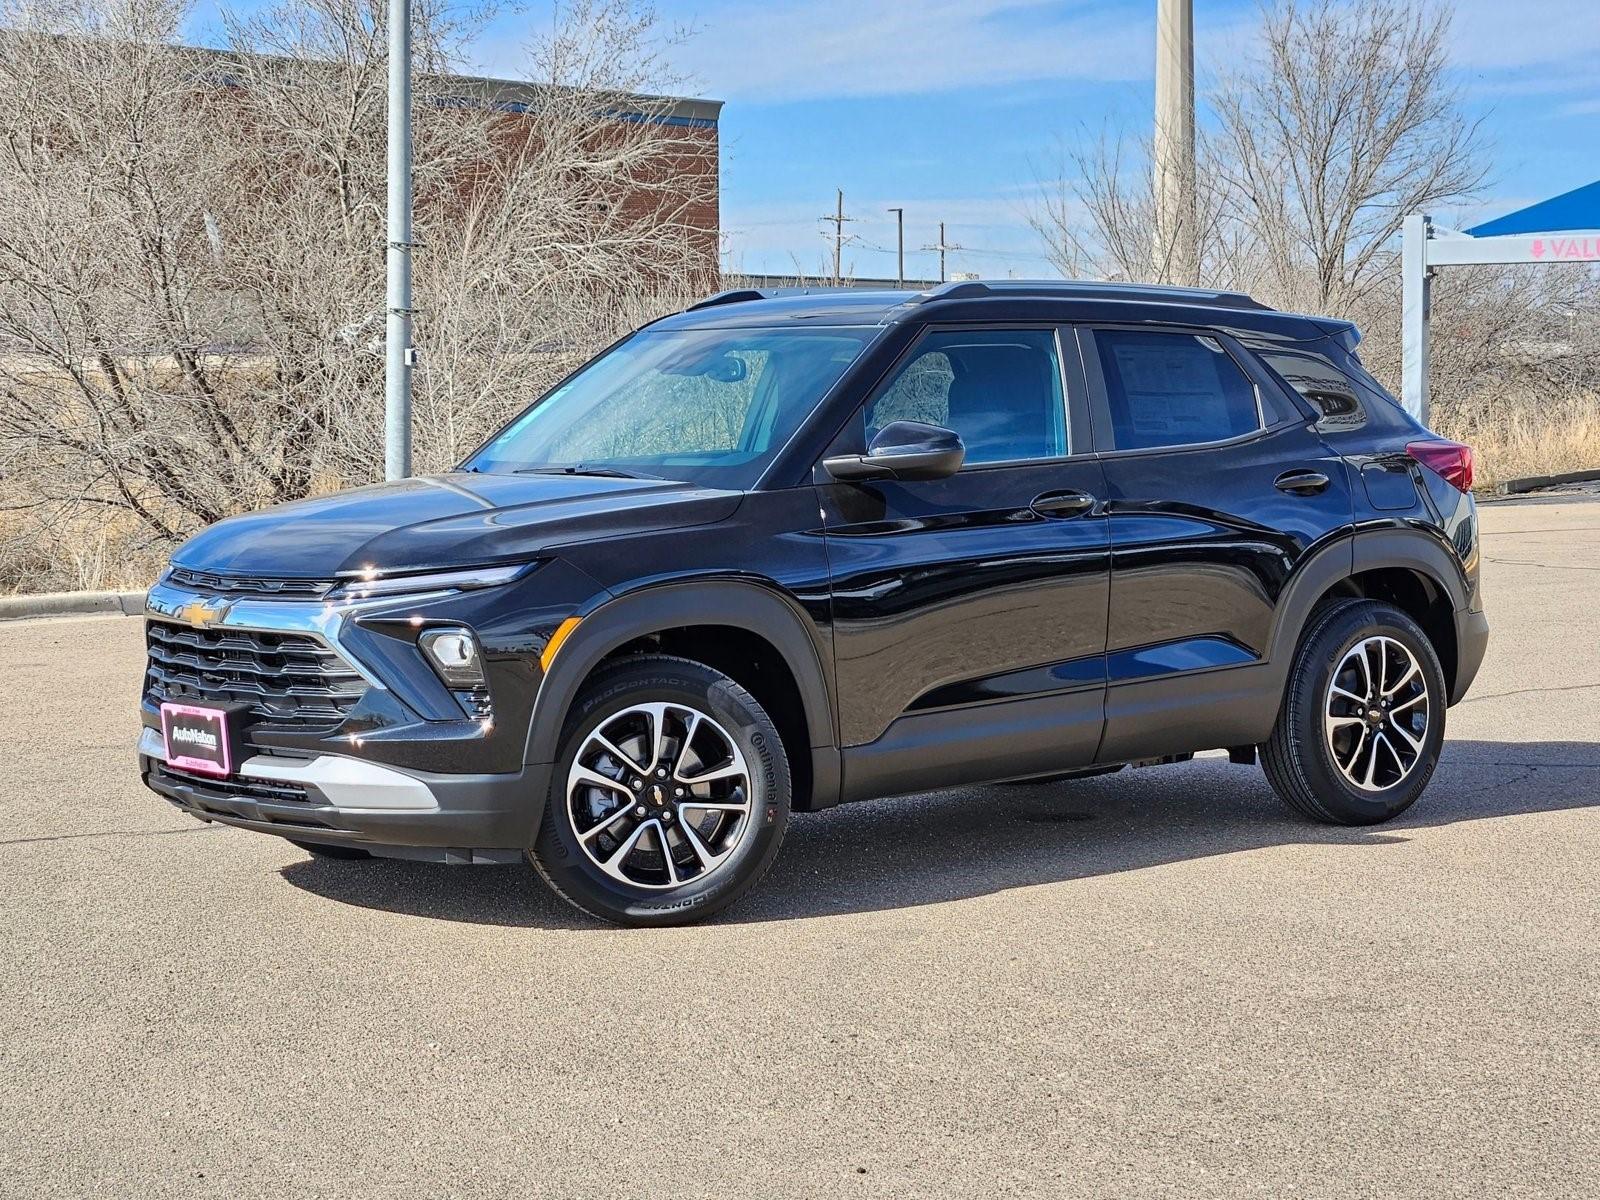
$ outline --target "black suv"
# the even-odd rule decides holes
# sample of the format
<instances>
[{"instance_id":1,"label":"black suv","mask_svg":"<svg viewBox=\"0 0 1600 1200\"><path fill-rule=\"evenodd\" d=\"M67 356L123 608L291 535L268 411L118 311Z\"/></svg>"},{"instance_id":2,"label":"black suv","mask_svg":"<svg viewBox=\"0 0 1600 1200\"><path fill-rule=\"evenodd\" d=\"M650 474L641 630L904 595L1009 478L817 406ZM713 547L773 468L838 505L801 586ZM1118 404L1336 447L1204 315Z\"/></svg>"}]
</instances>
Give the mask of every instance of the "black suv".
<instances>
[{"instance_id":1,"label":"black suv","mask_svg":"<svg viewBox=\"0 0 1600 1200\"><path fill-rule=\"evenodd\" d=\"M954 785L1057 778L1226 748L1236 763L1260 759L1273 788L1297 811L1319 820L1361 825L1395 817L1415 800L1436 768L1448 707L1464 695L1485 653L1471 452L1416 425L1360 365L1350 324L1273 311L1239 294L1106 284L965 282L926 292L722 293L623 339L531 405L453 472L348 491L224 521L186 542L149 596L140 768L149 786L195 817L283 836L321 857L382 855L460 863L531 860L552 887L585 911L624 924L672 924L714 913L754 886L776 854L792 811Z\"/></svg>"}]
</instances>

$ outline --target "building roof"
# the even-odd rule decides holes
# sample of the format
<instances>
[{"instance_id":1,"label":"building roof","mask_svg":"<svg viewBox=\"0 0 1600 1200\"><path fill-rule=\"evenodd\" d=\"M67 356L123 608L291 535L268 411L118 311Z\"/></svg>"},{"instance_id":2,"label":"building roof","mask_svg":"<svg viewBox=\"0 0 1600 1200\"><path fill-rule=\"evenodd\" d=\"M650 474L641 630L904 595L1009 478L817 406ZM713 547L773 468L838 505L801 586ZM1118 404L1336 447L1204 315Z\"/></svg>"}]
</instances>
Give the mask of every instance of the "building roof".
<instances>
[{"instance_id":1,"label":"building roof","mask_svg":"<svg viewBox=\"0 0 1600 1200\"><path fill-rule=\"evenodd\" d=\"M691 98L635 93L615 93L611 115L692 127L713 128L717 126L724 102L720 100ZM486 103L506 111L521 112L536 111L543 97L550 93L552 85L499 78L456 75L432 78L439 90L458 91L462 97Z\"/></svg>"},{"instance_id":2,"label":"building roof","mask_svg":"<svg viewBox=\"0 0 1600 1200\"><path fill-rule=\"evenodd\" d=\"M504 78L449 74L418 76L419 100L441 105L479 105L517 113L535 112L555 89L554 85ZM646 121L697 128L717 128L723 100L618 92L607 96L608 115L627 120ZM235 51L210 47L184 46L183 52L209 60L208 77L225 86L241 86L242 56ZM330 66L334 64L270 55L256 55L252 59L306 69Z\"/></svg>"}]
</instances>

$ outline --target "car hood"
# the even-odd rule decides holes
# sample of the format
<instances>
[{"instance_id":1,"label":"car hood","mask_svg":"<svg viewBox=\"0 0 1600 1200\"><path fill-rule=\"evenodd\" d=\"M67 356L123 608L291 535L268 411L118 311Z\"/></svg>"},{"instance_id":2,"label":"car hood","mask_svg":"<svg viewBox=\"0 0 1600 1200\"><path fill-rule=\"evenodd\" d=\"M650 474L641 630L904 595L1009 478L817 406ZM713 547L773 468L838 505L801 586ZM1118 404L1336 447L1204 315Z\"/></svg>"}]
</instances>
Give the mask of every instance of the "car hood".
<instances>
[{"instance_id":1,"label":"car hood","mask_svg":"<svg viewBox=\"0 0 1600 1200\"><path fill-rule=\"evenodd\" d=\"M175 564L190 569L261 577L322 578L373 568L386 572L417 571L521 561L576 541L715 523L733 514L743 494L674 482L575 475L453 473L367 486L286 504L221 521L187 540L172 557Z\"/></svg>"}]
</instances>

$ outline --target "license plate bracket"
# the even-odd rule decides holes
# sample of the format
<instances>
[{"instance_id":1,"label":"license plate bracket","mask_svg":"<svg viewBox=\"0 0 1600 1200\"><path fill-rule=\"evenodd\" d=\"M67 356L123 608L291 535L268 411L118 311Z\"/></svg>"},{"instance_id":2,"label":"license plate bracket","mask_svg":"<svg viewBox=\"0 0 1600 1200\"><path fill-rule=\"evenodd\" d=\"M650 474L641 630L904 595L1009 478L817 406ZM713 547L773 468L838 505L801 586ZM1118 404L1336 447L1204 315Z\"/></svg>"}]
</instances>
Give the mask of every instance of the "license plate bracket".
<instances>
[{"instance_id":1,"label":"license plate bracket","mask_svg":"<svg viewBox=\"0 0 1600 1200\"><path fill-rule=\"evenodd\" d=\"M222 778L231 775L237 760L233 716L228 709L175 702L163 702L160 711L166 761L169 766L180 770Z\"/></svg>"}]
</instances>

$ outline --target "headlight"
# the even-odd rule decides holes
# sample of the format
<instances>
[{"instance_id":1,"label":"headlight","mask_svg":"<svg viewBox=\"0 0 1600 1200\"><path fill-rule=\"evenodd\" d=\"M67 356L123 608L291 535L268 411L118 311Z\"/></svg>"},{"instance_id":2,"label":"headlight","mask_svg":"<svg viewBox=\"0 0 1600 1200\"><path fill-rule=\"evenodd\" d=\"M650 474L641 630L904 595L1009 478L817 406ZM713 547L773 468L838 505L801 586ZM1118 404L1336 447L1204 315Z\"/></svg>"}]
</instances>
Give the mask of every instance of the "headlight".
<instances>
[{"instance_id":1,"label":"headlight","mask_svg":"<svg viewBox=\"0 0 1600 1200\"><path fill-rule=\"evenodd\" d=\"M426 629L418 636L418 644L436 672L469 716L486 721L492 717L492 704L482 665L482 656L474 634L465 627L450 626Z\"/></svg>"},{"instance_id":2,"label":"headlight","mask_svg":"<svg viewBox=\"0 0 1600 1200\"><path fill-rule=\"evenodd\" d=\"M523 563L504 566L478 567L442 572L385 576L381 570L374 568L349 574L329 595L328 600L358 600L424 592L479 589L497 586L513 581L532 569L534 564Z\"/></svg>"}]
</instances>

